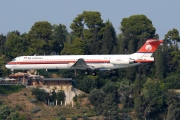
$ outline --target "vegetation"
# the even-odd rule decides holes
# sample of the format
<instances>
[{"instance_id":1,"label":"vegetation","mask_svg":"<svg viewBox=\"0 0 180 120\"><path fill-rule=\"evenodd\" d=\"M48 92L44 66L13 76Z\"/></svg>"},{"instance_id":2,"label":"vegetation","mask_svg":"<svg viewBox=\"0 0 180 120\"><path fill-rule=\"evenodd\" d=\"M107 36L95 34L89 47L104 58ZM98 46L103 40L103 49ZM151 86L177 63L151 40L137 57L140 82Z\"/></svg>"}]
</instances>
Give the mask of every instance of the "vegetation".
<instances>
[{"instance_id":1,"label":"vegetation","mask_svg":"<svg viewBox=\"0 0 180 120\"><path fill-rule=\"evenodd\" d=\"M0 120L25 120L25 117L19 114L18 112L7 106L0 106Z\"/></svg>"},{"instance_id":2,"label":"vegetation","mask_svg":"<svg viewBox=\"0 0 180 120\"><path fill-rule=\"evenodd\" d=\"M0 106L4 105L9 106L12 110L17 112L21 115L25 117L26 120L32 120L36 119L41 120L57 120L61 117L65 117L67 120L74 117L80 119L78 118L82 118L85 114L89 117L94 117L95 113L92 106L87 99L87 97L77 97L77 101L74 105L74 107L73 107L70 105L63 106L65 105L57 106L48 106L44 101L42 102L35 99L36 95L32 95L32 88L26 88L19 92L7 95L4 95L0 96ZM76 104L77 102L77 106Z\"/></svg>"},{"instance_id":3,"label":"vegetation","mask_svg":"<svg viewBox=\"0 0 180 120\"><path fill-rule=\"evenodd\" d=\"M34 88L32 90L32 95L35 95L37 100L40 101L47 101L49 96L49 92L48 94L44 89Z\"/></svg>"},{"instance_id":4,"label":"vegetation","mask_svg":"<svg viewBox=\"0 0 180 120\"><path fill-rule=\"evenodd\" d=\"M179 107L180 101L177 93L174 92L174 89L180 89L179 75L180 69L180 51L178 48L178 43L180 40L179 31L175 28L171 28L173 29L168 31L164 38L164 44L160 46L154 55L155 59L154 63L143 64L139 66L117 70L107 71L102 72L98 71L98 76L85 76L81 70L77 70L75 75L73 70L62 70L56 71L56 74L63 77L73 77L77 80L74 84L75 87L89 94L88 98L93 106L96 115L102 115L106 117L106 119L125 119L129 118L136 119L156 119L160 120L165 118L177 120L180 116L180 111ZM0 73L1 77L6 76L11 72L3 66L8 62L17 56L26 55L41 55L54 53L61 54L128 54L136 52L145 42L149 38L154 38L159 39L155 26L153 26L152 21L144 15L133 15L127 18L124 18L121 22L120 29L121 33L117 35L115 31L112 23L108 20L104 22L101 18L101 13L94 11L83 11L81 15L80 13L72 22L70 26L73 32L68 32L65 25L61 24L57 25L52 25L47 21L39 21L34 24L28 33L21 33L17 31L11 31L6 35L0 34ZM43 101L46 99L47 95L44 91L35 91L36 95L43 95L43 97L37 97L38 100ZM57 99L64 100L61 97L63 93L61 91L60 93L51 95L52 100ZM38 71L41 73L50 76L51 72ZM3 87L0 86L1 93L6 93ZM64 119L64 116L59 116L59 119ZM84 119L87 119L85 115Z\"/></svg>"},{"instance_id":5,"label":"vegetation","mask_svg":"<svg viewBox=\"0 0 180 120\"><path fill-rule=\"evenodd\" d=\"M0 85L0 94L9 94L17 92L23 89L24 88L26 87L22 85Z\"/></svg>"},{"instance_id":6,"label":"vegetation","mask_svg":"<svg viewBox=\"0 0 180 120\"><path fill-rule=\"evenodd\" d=\"M51 93L46 92L44 89L34 88L32 90L32 95L36 95L35 96L38 101L43 101L47 103L49 102L47 101L52 102L54 102L54 105L57 99L58 103L56 104L61 105L61 100L64 104L65 100L65 96L66 97L64 92L65 91L61 90L56 93L54 89ZM31 100L31 103L36 103L36 100L32 99L34 100Z\"/></svg>"}]
</instances>

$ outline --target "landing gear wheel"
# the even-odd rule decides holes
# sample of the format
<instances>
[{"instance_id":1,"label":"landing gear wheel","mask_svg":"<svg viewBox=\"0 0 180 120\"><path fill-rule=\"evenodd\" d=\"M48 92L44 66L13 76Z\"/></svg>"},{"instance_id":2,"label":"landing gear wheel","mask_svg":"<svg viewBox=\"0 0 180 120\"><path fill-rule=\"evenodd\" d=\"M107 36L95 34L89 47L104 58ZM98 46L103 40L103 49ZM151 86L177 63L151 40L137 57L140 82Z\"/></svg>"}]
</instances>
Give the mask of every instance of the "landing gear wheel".
<instances>
[{"instance_id":1,"label":"landing gear wheel","mask_svg":"<svg viewBox=\"0 0 180 120\"><path fill-rule=\"evenodd\" d=\"M95 71L93 71L92 74L94 76L96 76L97 75Z\"/></svg>"},{"instance_id":2,"label":"landing gear wheel","mask_svg":"<svg viewBox=\"0 0 180 120\"><path fill-rule=\"evenodd\" d=\"M85 75L89 75L89 71L85 71Z\"/></svg>"},{"instance_id":3,"label":"landing gear wheel","mask_svg":"<svg viewBox=\"0 0 180 120\"><path fill-rule=\"evenodd\" d=\"M14 74L14 69L11 69L11 74Z\"/></svg>"}]
</instances>

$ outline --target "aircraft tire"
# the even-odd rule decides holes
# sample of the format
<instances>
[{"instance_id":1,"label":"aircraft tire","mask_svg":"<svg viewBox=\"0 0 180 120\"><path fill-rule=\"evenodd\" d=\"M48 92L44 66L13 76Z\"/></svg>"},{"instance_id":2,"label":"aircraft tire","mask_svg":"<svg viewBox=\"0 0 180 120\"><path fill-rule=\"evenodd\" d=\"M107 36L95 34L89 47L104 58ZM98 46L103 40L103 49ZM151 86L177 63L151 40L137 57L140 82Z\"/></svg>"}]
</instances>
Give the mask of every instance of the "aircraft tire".
<instances>
[{"instance_id":1,"label":"aircraft tire","mask_svg":"<svg viewBox=\"0 0 180 120\"><path fill-rule=\"evenodd\" d=\"M89 71L85 71L85 75L89 75Z\"/></svg>"},{"instance_id":2,"label":"aircraft tire","mask_svg":"<svg viewBox=\"0 0 180 120\"><path fill-rule=\"evenodd\" d=\"M92 74L94 76L96 76L97 75L95 71L93 71Z\"/></svg>"}]
</instances>

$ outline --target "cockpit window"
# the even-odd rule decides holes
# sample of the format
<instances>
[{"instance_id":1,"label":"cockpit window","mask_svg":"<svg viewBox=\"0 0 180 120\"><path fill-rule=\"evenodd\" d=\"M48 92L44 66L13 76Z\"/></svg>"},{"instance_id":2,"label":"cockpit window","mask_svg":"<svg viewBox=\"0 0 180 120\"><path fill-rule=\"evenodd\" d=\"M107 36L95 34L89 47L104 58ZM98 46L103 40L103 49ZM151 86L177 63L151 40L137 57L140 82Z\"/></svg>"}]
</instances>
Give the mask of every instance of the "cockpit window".
<instances>
[{"instance_id":1,"label":"cockpit window","mask_svg":"<svg viewBox=\"0 0 180 120\"><path fill-rule=\"evenodd\" d=\"M11 60L14 61L16 61L16 59Z\"/></svg>"}]
</instances>

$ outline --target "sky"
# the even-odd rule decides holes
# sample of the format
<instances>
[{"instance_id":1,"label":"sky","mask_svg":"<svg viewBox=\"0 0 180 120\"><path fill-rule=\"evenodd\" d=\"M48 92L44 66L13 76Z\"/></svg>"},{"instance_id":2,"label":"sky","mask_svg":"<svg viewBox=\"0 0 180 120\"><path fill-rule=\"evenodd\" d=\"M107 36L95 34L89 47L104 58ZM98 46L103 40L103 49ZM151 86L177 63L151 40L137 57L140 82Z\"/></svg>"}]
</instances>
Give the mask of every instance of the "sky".
<instances>
[{"instance_id":1,"label":"sky","mask_svg":"<svg viewBox=\"0 0 180 120\"><path fill-rule=\"evenodd\" d=\"M7 33L12 31L17 30L21 33L29 32L34 23L40 21L47 21L52 24L58 24L56 25L62 24L66 25L69 32L71 32L70 25L77 15L83 13L83 11L97 11L101 13L101 17L104 22L110 19L118 35L121 31L119 29L122 19L130 17L132 15L143 14L152 21L153 26L156 28L156 34L159 34L160 39L164 39L165 34L170 30L176 28L180 33L180 0L1 0L0 13L0 34L7 35Z\"/></svg>"}]
</instances>

